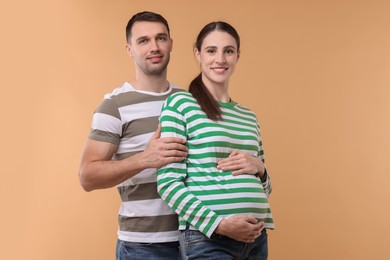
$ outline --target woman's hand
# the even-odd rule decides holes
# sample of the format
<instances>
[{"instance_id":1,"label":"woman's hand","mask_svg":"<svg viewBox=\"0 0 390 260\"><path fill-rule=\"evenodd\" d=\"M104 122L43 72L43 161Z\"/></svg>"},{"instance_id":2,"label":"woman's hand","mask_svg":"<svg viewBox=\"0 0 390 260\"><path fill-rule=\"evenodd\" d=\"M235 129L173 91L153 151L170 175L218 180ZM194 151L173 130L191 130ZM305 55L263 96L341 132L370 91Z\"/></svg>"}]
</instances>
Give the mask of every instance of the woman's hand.
<instances>
[{"instance_id":1,"label":"woman's hand","mask_svg":"<svg viewBox=\"0 0 390 260\"><path fill-rule=\"evenodd\" d=\"M232 151L227 158L220 160L217 164L218 169L223 171L227 171L231 170L234 176L242 174L254 174L252 175L259 174L261 178L265 171L265 167L262 161L259 157L255 157L247 153L238 151Z\"/></svg>"},{"instance_id":2,"label":"woman's hand","mask_svg":"<svg viewBox=\"0 0 390 260\"><path fill-rule=\"evenodd\" d=\"M259 221L255 218L250 216L240 215L236 215L222 220L215 231L216 234L227 236L238 241L246 243L250 243L254 242L256 238L260 236L262 231L264 228L264 222Z\"/></svg>"}]
</instances>

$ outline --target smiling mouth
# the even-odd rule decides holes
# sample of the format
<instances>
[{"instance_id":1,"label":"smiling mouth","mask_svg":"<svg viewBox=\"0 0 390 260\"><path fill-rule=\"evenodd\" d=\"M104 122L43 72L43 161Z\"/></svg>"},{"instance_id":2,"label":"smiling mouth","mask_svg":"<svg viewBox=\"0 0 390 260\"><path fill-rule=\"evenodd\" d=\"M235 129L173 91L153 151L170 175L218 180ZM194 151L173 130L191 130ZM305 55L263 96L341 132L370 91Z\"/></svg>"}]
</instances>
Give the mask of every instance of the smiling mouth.
<instances>
[{"instance_id":1,"label":"smiling mouth","mask_svg":"<svg viewBox=\"0 0 390 260\"><path fill-rule=\"evenodd\" d=\"M214 71L219 72L223 72L229 69L226 67L213 67L211 69Z\"/></svg>"}]
</instances>

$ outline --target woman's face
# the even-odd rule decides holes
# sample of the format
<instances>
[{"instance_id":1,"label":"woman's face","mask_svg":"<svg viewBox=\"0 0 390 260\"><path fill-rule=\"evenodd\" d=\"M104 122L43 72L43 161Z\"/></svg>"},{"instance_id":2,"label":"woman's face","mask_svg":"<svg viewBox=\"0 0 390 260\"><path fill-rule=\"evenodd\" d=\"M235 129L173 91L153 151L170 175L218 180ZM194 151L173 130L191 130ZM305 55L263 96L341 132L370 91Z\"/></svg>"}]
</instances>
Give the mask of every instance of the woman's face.
<instances>
[{"instance_id":1,"label":"woman's face","mask_svg":"<svg viewBox=\"0 0 390 260\"><path fill-rule=\"evenodd\" d=\"M217 30L208 34L204 39L200 50L195 49L196 56L201 66L202 78L206 86L219 85L227 86L230 78L233 73L239 57L239 51L237 48L237 44L234 38L229 33Z\"/></svg>"}]
</instances>

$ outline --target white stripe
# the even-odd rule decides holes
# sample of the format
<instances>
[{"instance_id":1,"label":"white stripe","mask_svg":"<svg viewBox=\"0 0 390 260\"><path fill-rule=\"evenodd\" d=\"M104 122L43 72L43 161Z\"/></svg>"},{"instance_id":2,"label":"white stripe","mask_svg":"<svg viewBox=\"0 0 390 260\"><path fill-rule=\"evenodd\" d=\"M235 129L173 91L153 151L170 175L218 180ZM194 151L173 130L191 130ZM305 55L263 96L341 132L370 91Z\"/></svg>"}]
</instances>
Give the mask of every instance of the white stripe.
<instances>
[{"instance_id":1,"label":"white stripe","mask_svg":"<svg viewBox=\"0 0 390 260\"><path fill-rule=\"evenodd\" d=\"M146 147L148 143L154 132L150 132L150 133L143 134L129 138L121 138L120 143L116 152L118 154L124 153L131 152L143 151Z\"/></svg>"},{"instance_id":2,"label":"white stripe","mask_svg":"<svg viewBox=\"0 0 390 260\"><path fill-rule=\"evenodd\" d=\"M171 242L178 241L179 234L178 231L155 232L130 232L122 231L118 230L118 238L121 240L130 242L151 243L156 243Z\"/></svg>"},{"instance_id":3,"label":"white stripe","mask_svg":"<svg viewBox=\"0 0 390 260\"><path fill-rule=\"evenodd\" d=\"M232 135L237 135L241 136L243 135L243 131L241 130L236 130L228 129L221 127L216 127L209 126L201 128L201 132L199 129L198 132L206 133L222 131L228 133ZM252 130L252 131L245 132L245 136L250 136L255 138L256 139L257 139L257 135L253 131L253 128L246 127L242 125L238 125L228 124L234 127L238 127L242 129ZM227 123L226 125L228 125ZM191 123L192 125L192 122Z\"/></svg>"},{"instance_id":4,"label":"white stripe","mask_svg":"<svg viewBox=\"0 0 390 260\"><path fill-rule=\"evenodd\" d=\"M189 186L191 191L211 191L221 189L225 189L225 190L237 188L257 188L262 189L262 185L258 183L238 183L236 184L231 184L219 185L199 186ZM194 177L192 177L190 181L187 182L193 182ZM210 181L210 179L201 179L204 181ZM196 181L199 181L200 177L199 180L197 177Z\"/></svg>"},{"instance_id":5,"label":"white stripe","mask_svg":"<svg viewBox=\"0 0 390 260\"><path fill-rule=\"evenodd\" d=\"M213 136L209 137L210 136L191 140L191 144L201 144L210 142L223 142L221 141L237 144L244 144L249 145L258 146L258 140L246 140L236 139L224 136ZM197 134L196 132L192 133L196 136Z\"/></svg>"},{"instance_id":6,"label":"white stripe","mask_svg":"<svg viewBox=\"0 0 390 260\"><path fill-rule=\"evenodd\" d=\"M243 198L266 198L266 196L264 193L252 192L241 192L243 193L239 193L229 194L229 198L227 198L225 193L221 194L217 194L201 195L197 195L198 198L203 201L223 199Z\"/></svg>"},{"instance_id":7,"label":"white stripe","mask_svg":"<svg viewBox=\"0 0 390 260\"><path fill-rule=\"evenodd\" d=\"M174 213L170 207L161 199L152 199L148 200L142 200L136 201L122 202L121 206L119 210L119 215L129 217L154 216L169 215L174 214Z\"/></svg>"},{"instance_id":8,"label":"white stripe","mask_svg":"<svg viewBox=\"0 0 390 260\"><path fill-rule=\"evenodd\" d=\"M228 153L228 155L234 149L226 147L213 146L212 148L214 153ZM211 148L209 147L207 148L202 148L192 149L190 154L199 155L211 152ZM256 156L257 154L258 153L252 150L241 150L239 151L245 152L251 155ZM213 157L212 161L214 161L216 159L221 160L221 158L217 158ZM192 141L191 143L193 143ZM241 144L243 144L242 142Z\"/></svg>"},{"instance_id":9,"label":"white stripe","mask_svg":"<svg viewBox=\"0 0 390 260\"><path fill-rule=\"evenodd\" d=\"M272 218L272 214L268 213L253 213L249 215L258 219L261 219ZM236 214L232 215L234 214L220 215L220 216L224 218L227 218L238 215L244 215L248 216L248 214L246 213L242 213L240 214ZM270 226L269 223L267 227L267 223L265 223L265 227L268 228L270 228Z\"/></svg>"},{"instance_id":10,"label":"white stripe","mask_svg":"<svg viewBox=\"0 0 390 260\"><path fill-rule=\"evenodd\" d=\"M184 169L186 168L186 164L184 163L171 163L168 165L163 166L159 169L173 169L173 171L171 172L164 173L164 177L166 174L166 176L173 177L177 178L181 176L182 174L174 172L177 170L175 169Z\"/></svg>"},{"instance_id":11,"label":"white stripe","mask_svg":"<svg viewBox=\"0 0 390 260\"><path fill-rule=\"evenodd\" d=\"M122 86L115 89L110 93L106 94L104 97L105 99L109 99L114 96L116 96L123 93L134 91L134 89L129 83L125 82Z\"/></svg>"},{"instance_id":12,"label":"white stripe","mask_svg":"<svg viewBox=\"0 0 390 260\"><path fill-rule=\"evenodd\" d=\"M156 101L146 102L120 107L119 110L122 118L122 122L125 123L138 119L142 119L144 118L151 117L160 116L161 109L164 102L164 100L160 100L162 101Z\"/></svg>"},{"instance_id":13,"label":"white stripe","mask_svg":"<svg viewBox=\"0 0 390 260\"><path fill-rule=\"evenodd\" d=\"M209 205L208 207L212 210L224 210L246 208L254 208L265 209L269 207L268 203L231 203L231 204L213 205Z\"/></svg>"},{"instance_id":14,"label":"white stripe","mask_svg":"<svg viewBox=\"0 0 390 260\"><path fill-rule=\"evenodd\" d=\"M193 167L189 166L187 170L187 173L197 173L201 172L205 174L210 173L215 174L216 172L220 173L224 172L222 171L217 169L215 164L214 166L210 167ZM189 163L193 162L192 161L188 159L187 158L188 162ZM216 163L216 159L215 162L213 161L211 161L212 163ZM195 163L198 161L194 160ZM214 156L213 158L215 159Z\"/></svg>"},{"instance_id":15,"label":"white stripe","mask_svg":"<svg viewBox=\"0 0 390 260\"><path fill-rule=\"evenodd\" d=\"M117 134L121 135L122 133L122 122L117 118L107 114L99 113L94 113L92 123L92 129L94 129L103 131Z\"/></svg>"},{"instance_id":16,"label":"white stripe","mask_svg":"<svg viewBox=\"0 0 390 260\"><path fill-rule=\"evenodd\" d=\"M207 158L199 159L188 159L189 164L190 163L202 164L211 163L216 163L214 164L218 163L216 162L222 159L221 158L211 157ZM215 168L216 170L216 165L215 166L214 170Z\"/></svg>"}]
</instances>

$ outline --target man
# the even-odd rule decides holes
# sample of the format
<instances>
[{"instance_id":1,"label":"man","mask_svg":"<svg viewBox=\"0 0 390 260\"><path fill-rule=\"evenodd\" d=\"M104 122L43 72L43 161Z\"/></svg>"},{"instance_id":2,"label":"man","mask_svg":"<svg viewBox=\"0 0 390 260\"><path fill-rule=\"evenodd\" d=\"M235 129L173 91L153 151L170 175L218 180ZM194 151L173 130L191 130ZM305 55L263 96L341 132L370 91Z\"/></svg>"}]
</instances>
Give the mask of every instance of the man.
<instances>
[{"instance_id":1,"label":"man","mask_svg":"<svg viewBox=\"0 0 390 260\"><path fill-rule=\"evenodd\" d=\"M187 155L185 141L178 138L160 138L160 128L158 124L158 119L163 103L168 96L180 89L167 81L167 69L173 44L170 34L168 23L161 15L151 12L141 12L133 16L129 21L126 28L126 49L129 56L135 61L135 73L133 78L106 96L95 112L93 118L92 127L82 155L79 176L82 187L87 191L117 186L122 202L119 212L119 222L117 252L117 259L178 259L178 230L177 216L163 201L158 195L156 184L156 169L166 164L183 160Z\"/></svg>"}]
</instances>

